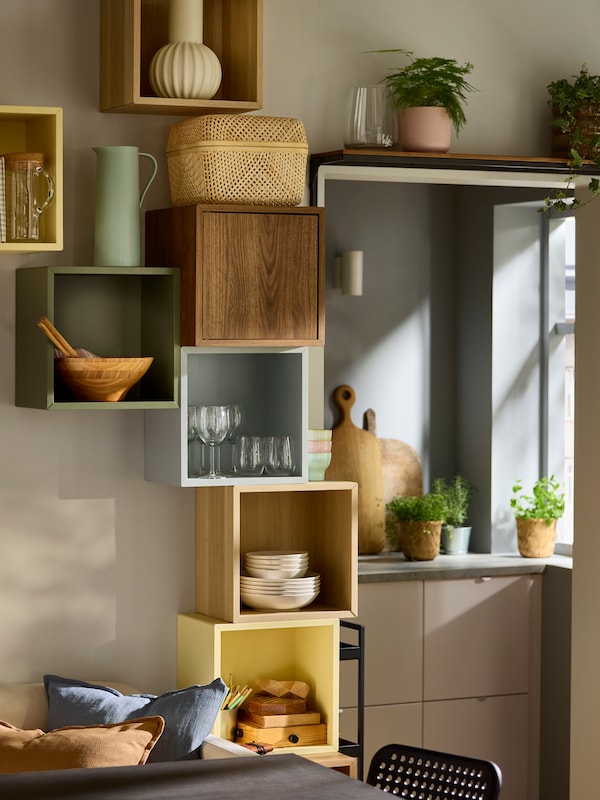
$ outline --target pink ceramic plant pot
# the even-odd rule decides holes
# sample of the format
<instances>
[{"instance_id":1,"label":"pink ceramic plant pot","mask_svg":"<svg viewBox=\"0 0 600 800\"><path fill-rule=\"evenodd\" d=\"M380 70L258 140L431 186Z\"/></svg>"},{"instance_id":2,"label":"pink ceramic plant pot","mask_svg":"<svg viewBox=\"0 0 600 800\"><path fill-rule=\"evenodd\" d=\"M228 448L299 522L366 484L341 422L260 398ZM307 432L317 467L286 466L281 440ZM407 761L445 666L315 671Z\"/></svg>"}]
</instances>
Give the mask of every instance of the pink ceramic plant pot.
<instances>
[{"instance_id":1,"label":"pink ceramic plant pot","mask_svg":"<svg viewBox=\"0 0 600 800\"><path fill-rule=\"evenodd\" d=\"M400 116L400 143L402 151L415 152L430 152L445 153L450 149L451 139L451 121L445 107L411 107L402 109Z\"/></svg>"}]
</instances>

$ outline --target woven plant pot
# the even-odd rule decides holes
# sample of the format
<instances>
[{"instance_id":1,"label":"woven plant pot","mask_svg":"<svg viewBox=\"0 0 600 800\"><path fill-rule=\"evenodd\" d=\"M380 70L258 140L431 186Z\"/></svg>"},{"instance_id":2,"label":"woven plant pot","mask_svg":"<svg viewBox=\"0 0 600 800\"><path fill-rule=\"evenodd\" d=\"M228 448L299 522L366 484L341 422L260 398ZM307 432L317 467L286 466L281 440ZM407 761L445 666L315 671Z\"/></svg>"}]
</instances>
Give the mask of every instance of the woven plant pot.
<instances>
[{"instance_id":1,"label":"woven plant pot","mask_svg":"<svg viewBox=\"0 0 600 800\"><path fill-rule=\"evenodd\" d=\"M544 558L549 557L553 554L554 550L556 534L556 520L550 520L548 525L546 519L532 519L516 518L518 541L518 547L520 555L527 558Z\"/></svg>"},{"instance_id":2,"label":"woven plant pot","mask_svg":"<svg viewBox=\"0 0 600 800\"><path fill-rule=\"evenodd\" d=\"M400 521L398 525L400 546L405 558L410 561L427 561L432 560L439 554L440 548L442 521Z\"/></svg>"}]
</instances>

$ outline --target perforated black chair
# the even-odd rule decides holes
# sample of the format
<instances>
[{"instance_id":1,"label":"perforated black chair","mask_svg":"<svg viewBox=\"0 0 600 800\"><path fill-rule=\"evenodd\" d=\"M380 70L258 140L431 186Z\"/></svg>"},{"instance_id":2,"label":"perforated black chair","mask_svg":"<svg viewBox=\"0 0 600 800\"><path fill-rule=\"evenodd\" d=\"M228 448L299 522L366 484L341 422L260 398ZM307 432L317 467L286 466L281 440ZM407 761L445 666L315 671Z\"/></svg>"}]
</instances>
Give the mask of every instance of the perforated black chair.
<instances>
[{"instance_id":1,"label":"perforated black chair","mask_svg":"<svg viewBox=\"0 0 600 800\"><path fill-rule=\"evenodd\" d=\"M371 760L366 783L400 798L411 798L415 800L446 800L450 797L459 800L497 800L501 787L501 772L498 766L493 762L396 744L389 744L377 751Z\"/></svg>"}]
</instances>

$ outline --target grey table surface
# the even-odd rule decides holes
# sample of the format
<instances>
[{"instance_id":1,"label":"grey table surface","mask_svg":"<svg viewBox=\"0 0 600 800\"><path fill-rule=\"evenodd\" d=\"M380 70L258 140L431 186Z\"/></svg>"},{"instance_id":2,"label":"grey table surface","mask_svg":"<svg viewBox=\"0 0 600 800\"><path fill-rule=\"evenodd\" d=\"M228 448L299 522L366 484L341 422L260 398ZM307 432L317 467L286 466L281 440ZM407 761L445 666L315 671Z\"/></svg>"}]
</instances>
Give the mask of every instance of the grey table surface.
<instances>
[{"instance_id":1,"label":"grey table surface","mask_svg":"<svg viewBox=\"0 0 600 800\"><path fill-rule=\"evenodd\" d=\"M549 567L572 568L572 558L568 556L556 555L546 559L536 559L524 558L517 554L495 554L439 555L434 560L425 562L407 561L401 553L393 552L383 552L375 555L360 555L358 561L358 569L359 583L417 580L445 580L478 577L542 573Z\"/></svg>"}]
</instances>

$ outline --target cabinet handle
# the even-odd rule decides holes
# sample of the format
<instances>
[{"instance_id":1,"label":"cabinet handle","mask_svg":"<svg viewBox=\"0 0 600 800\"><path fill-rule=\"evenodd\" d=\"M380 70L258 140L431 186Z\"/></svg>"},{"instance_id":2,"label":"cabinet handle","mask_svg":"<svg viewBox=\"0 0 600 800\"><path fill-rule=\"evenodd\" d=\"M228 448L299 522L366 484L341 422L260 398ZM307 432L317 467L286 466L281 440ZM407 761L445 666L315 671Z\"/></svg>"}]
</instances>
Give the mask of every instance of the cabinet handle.
<instances>
[{"instance_id":1,"label":"cabinet handle","mask_svg":"<svg viewBox=\"0 0 600 800\"><path fill-rule=\"evenodd\" d=\"M300 740L299 739L298 735L294 734L290 734L288 738L290 742L294 744L298 742Z\"/></svg>"}]
</instances>

